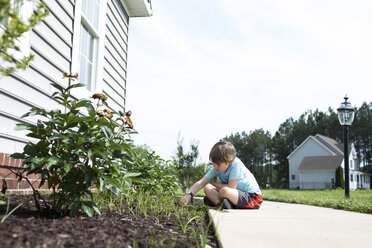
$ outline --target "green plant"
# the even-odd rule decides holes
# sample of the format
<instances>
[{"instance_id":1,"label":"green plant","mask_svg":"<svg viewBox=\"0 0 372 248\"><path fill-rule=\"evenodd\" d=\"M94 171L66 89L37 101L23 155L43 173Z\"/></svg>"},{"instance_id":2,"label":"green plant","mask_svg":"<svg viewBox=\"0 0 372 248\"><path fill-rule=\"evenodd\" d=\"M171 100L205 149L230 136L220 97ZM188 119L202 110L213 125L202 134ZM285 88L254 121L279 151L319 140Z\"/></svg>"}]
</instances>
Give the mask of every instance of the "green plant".
<instances>
[{"instance_id":1,"label":"green plant","mask_svg":"<svg viewBox=\"0 0 372 248\"><path fill-rule=\"evenodd\" d=\"M188 187L189 189L192 185L192 181L196 181L200 179L199 177L195 179L194 175L200 175L198 171L197 160L199 153L198 144L195 142L192 144L190 146L191 151L187 153L184 150L183 144L183 139L179 139L177 142L177 150L176 157L173 158L173 162L176 169L177 175L183 191L184 193ZM201 175L202 178L205 175ZM199 168L203 169L202 167Z\"/></svg>"},{"instance_id":2,"label":"green plant","mask_svg":"<svg viewBox=\"0 0 372 248\"><path fill-rule=\"evenodd\" d=\"M173 193L179 186L179 182L176 176L176 172L170 161L166 161L159 156L145 148L141 147L137 147L133 149L134 163L128 165L128 169L132 172L140 173L141 177L133 178L131 187L132 186L134 190L143 191L154 193L160 192L173 194Z\"/></svg>"},{"instance_id":3,"label":"green plant","mask_svg":"<svg viewBox=\"0 0 372 248\"><path fill-rule=\"evenodd\" d=\"M22 34L28 31L37 25L49 12L44 3L40 1L37 7L27 21L23 20L19 14L19 10L22 6L24 2L23 0L0 0L0 25L2 25L5 30L1 33L0 40L0 57L7 63L3 63L0 67L0 72L5 76L9 75L17 69L25 68L33 58L33 55L25 56L18 60L12 55L15 51L19 52L21 49L17 43L17 39L22 36Z\"/></svg>"},{"instance_id":4,"label":"green plant","mask_svg":"<svg viewBox=\"0 0 372 248\"><path fill-rule=\"evenodd\" d=\"M4 205L7 204L7 206L6 211L0 222L1 223L2 223L17 209L21 206L22 206L22 203L18 205L9 212L10 202L10 198L8 195L8 199L7 203L5 201L1 200L0 201L0 205ZM4 194L0 193L0 197L4 197Z\"/></svg>"},{"instance_id":5,"label":"green plant","mask_svg":"<svg viewBox=\"0 0 372 248\"><path fill-rule=\"evenodd\" d=\"M130 220L147 219L160 226L167 226L171 222L175 222L176 226L170 229L172 236L162 237L158 237L154 236L150 246L153 245L156 247L177 247L178 242L177 235L187 236L188 241L194 240L196 245L192 244L193 247L209 247L208 243L208 233L212 225L212 218L208 218L207 209L201 201L195 201L193 206L181 207L178 204L178 198L168 194L163 194L159 192L152 194L143 191L133 192L128 191L123 195L119 195L119 199L113 200L114 195L106 193L94 194L95 202L102 207L102 212L108 211L112 211L111 203L115 204L115 209L120 212L126 214L125 218ZM137 246L137 241L135 236L133 236L133 247ZM122 202L126 202L126 206L123 205ZM132 211L128 209L131 205Z\"/></svg>"},{"instance_id":6,"label":"green plant","mask_svg":"<svg viewBox=\"0 0 372 248\"><path fill-rule=\"evenodd\" d=\"M340 166L338 166L335 172L335 187L338 188L342 188L342 190L345 186L344 175L343 168Z\"/></svg>"},{"instance_id":7,"label":"green plant","mask_svg":"<svg viewBox=\"0 0 372 248\"><path fill-rule=\"evenodd\" d=\"M96 213L100 214L99 209L92 199L92 187L101 190L107 190L116 194L122 192L126 185L130 185L131 178L140 174L127 172L126 165L132 162L132 141L124 136L132 131L126 124L131 124L129 110L124 118L123 113L114 120L114 114L106 108L107 95L99 94L94 94L93 98L98 102L95 107L90 99L75 100L71 95L71 90L84 85L74 82L78 75L64 73L64 77L68 78L68 86L65 88L55 83L51 83L57 90L51 97L60 104L60 109L47 110L35 107L22 117L41 116L36 125L28 124L18 124L17 129L30 131L27 135L37 141L25 145L23 153L13 153L11 157L24 160L25 169L27 175L32 173L39 174L41 178L40 186L47 182L47 188L51 190L52 209L61 213L69 212L72 217L82 208L90 217Z\"/></svg>"}]
</instances>

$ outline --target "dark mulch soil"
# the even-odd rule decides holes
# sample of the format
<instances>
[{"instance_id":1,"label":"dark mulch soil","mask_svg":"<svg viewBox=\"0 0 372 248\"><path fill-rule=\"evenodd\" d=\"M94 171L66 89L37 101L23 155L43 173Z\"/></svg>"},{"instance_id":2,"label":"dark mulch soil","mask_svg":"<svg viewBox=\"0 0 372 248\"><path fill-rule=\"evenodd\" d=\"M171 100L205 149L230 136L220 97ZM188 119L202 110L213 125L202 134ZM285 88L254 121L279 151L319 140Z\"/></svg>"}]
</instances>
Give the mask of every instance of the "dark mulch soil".
<instances>
[{"instance_id":1,"label":"dark mulch soil","mask_svg":"<svg viewBox=\"0 0 372 248\"><path fill-rule=\"evenodd\" d=\"M137 219L124 211L120 213L116 211L106 211L101 216L97 216L90 218L82 214L79 216L72 218L68 216L60 217L52 213L38 213L35 206L32 196L11 196L11 205L10 209L12 209L20 203L24 204L7 218L4 223L0 223L0 248L37 247L41 248L52 247L120 247L198 247L195 239L183 233L177 219L172 214L169 219L165 216L159 215L157 220L137 215ZM217 247L217 241L214 235L214 231L210 228L207 238L207 243L212 247ZM7 205L0 205L0 221L5 211ZM201 232L200 227L194 226L196 233Z\"/></svg>"}]
</instances>

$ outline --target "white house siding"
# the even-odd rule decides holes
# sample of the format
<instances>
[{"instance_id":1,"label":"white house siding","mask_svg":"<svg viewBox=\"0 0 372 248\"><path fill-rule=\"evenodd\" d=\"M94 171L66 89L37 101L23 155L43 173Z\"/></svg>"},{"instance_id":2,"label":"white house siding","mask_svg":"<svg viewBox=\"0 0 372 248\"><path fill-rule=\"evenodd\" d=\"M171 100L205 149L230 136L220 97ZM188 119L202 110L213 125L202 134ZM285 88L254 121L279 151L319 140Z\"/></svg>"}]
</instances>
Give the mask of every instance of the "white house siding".
<instances>
[{"instance_id":1,"label":"white house siding","mask_svg":"<svg viewBox=\"0 0 372 248\"><path fill-rule=\"evenodd\" d=\"M309 156L327 156L334 155L334 153L324 146L322 146L319 142L315 141L313 137L310 136L301 146L300 149L298 149L290 155L288 159L289 161L289 188L291 189L295 189L300 188L300 175L298 169L304 157ZM296 179L292 180L292 179L292 175L294 175Z\"/></svg>"},{"instance_id":2,"label":"white house siding","mask_svg":"<svg viewBox=\"0 0 372 248\"><path fill-rule=\"evenodd\" d=\"M0 78L0 153L8 153L19 152L30 139L25 136L25 132L13 130L17 123L35 123L36 118L23 119L19 118L33 106L42 107L49 110L58 107L57 103L51 99L51 94L56 90L49 84L53 82L66 86L68 81L62 78L62 72L71 72L72 54L79 51L73 51L73 35L75 8L75 0L43 0L51 12L30 34L30 49L35 57L26 70L18 70L10 76ZM129 18L124 6L124 2L120 0L107 0L106 10L106 23L105 34L100 34L104 43L104 49L103 74L101 85L100 89L109 96L108 105L115 111L124 111L125 105L125 95L127 72L128 26Z\"/></svg>"},{"instance_id":3,"label":"white house siding","mask_svg":"<svg viewBox=\"0 0 372 248\"><path fill-rule=\"evenodd\" d=\"M335 178L335 172L334 170L330 170L324 171L326 170L322 170L320 171L300 171L300 189L330 189L334 188ZM333 183L332 181L333 178Z\"/></svg>"},{"instance_id":4,"label":"white house siding","mask_svg":"<svg viewBox=\"0 0 372 248\"><path fill-rule=\"evenodd\" d=\"M17 151L21 151L23 147L30 139L25 137L25 132L13 130L17 123L29 122L34 123L36 118L21 119L20 117L34 106L52 109L57 107L57 103L51 99L51 95L54 90L50 85L51 81L64 85L67 83L62 78L62 72L70 70L71 61L74 5L72 1L66 0L60 1L46 0L44 1L51 13L38 25L30 32L30 51L35 57L26 70L18 70L10 76L0 78L0 97L1 101L0 110L0 152L5 153L12 153Z\"/></svg>"},{"instance_id":5,"label":"white house siding","mask_svg":"<svg viewBox=\"0 0 372 248\"><path fill-rule=\"evenodd\" d=\"M104 44L103 83L103 91L109 98L108 102L111 108L116 111L124 111L125 107L125 94L126 90L127 68L128 35L128 31L129 17L122 2L119 0L108 0L107 2L105 36Z\"/></svg>"},{"instance_id":6,"label":"white house siding","mask_svg":"<svg viewBox=\"0 0 372 248\"><path fill-rule=\"evenodd\" d=\"M370 176L367 174L359 171L351 170L350 171L350 182L349 182L351 191L359 188L360 189L370 189Z\"/></svg>"}]
</instances>

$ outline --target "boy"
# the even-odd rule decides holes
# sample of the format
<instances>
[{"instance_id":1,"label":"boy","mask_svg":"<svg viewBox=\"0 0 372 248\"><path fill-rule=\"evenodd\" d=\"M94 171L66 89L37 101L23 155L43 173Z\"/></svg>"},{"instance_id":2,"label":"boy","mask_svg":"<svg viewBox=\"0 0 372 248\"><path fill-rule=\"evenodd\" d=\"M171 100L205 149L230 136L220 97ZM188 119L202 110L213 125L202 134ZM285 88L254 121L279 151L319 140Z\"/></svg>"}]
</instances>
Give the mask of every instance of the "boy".
<instances>
[{"instance_id":1,"label":"boy","mask_svg":"<svg viewBox=\"0 0 372 248\"><path fill-rule=\"evenodd\" d=\"M187 204L199 190L205 186L204 191L206 195L204 199L205 204L213 207L222 205L223 208L227 208L258 209L262 202L261 192L254 176L236 156L236 151L234 146L228 142L222 141L215 144L210 151L209 157L212 163L213 167L206 175L192 186L185 196L181 198L179 202L182 207ZM217 177L220 177L220 182L217 182Z\"/></svg>"}]
</instances>

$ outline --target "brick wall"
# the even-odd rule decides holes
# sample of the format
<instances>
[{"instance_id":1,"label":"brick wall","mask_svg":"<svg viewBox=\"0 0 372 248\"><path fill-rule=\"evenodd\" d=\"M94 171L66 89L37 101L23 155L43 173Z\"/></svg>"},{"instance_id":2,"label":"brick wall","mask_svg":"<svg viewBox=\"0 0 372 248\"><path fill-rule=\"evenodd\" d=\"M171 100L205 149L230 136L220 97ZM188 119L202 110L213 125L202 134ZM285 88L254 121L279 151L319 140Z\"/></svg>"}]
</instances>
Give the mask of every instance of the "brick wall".
<instances>
[{"instance_id":1,"label":"brick wall","mask_svg":"<svg viewBox=\"0 0 372 248\"><path fill-rule=\"evenodd\" d=\"M4 153L0 153L0 192L2 188L3 190L4 178L7 186L6 195L11 194L16 194L20 195L27 194L32 194L32 189L28 182L24 179L20 180L17 178L16 174L11 172L13 171L17 173L22 171L22 159L14 159L9 157L9 154ZM27 177L32 184L35 189L39 188L40 181L39 176L30 173ZM26 173L24 173L21 175L26 176Z\"/></svg>"}]
</instances>

